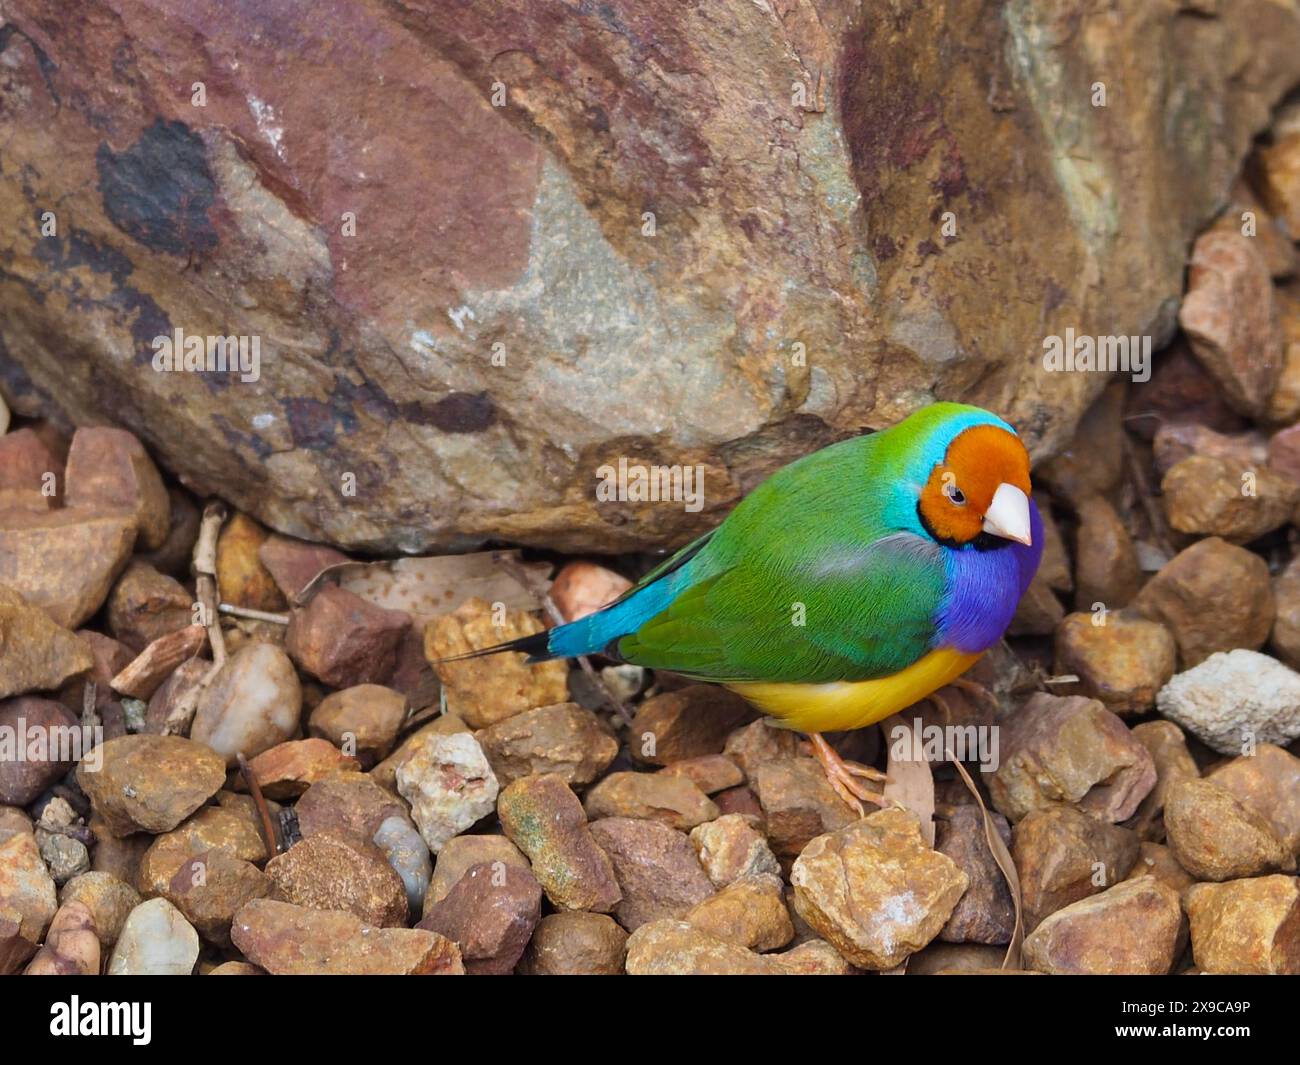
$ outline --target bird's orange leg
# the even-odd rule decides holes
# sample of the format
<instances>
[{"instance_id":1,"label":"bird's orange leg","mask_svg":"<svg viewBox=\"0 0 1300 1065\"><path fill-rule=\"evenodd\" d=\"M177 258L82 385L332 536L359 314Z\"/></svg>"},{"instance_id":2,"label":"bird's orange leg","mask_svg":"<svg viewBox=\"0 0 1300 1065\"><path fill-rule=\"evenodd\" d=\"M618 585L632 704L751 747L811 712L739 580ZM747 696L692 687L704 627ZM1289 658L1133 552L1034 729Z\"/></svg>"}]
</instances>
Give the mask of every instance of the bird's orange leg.
<instances>
[{"instance_id":1,"label":"bird's orange leg","mask_svg":"<svg viewBox=\"0 0 1300 1065\"><path fill-rule=\"evenodd\" d=\"M810 733L809 738L813 753L821 764L829 782L841 799L861 818L865 814L860 799L884 807L898 805L895 801L866 788L858 779L864 777L874 780L885 781L885 776L875 769L845 761L820 734Z\"/></svg>"}]
</instances>

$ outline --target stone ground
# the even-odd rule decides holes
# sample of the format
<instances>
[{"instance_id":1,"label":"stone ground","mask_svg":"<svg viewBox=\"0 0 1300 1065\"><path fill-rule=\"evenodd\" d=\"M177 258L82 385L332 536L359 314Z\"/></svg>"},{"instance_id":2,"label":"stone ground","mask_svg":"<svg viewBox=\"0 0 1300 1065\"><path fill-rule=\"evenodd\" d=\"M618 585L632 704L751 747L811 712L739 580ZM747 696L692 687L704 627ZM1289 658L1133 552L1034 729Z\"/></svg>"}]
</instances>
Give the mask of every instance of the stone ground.
<instances>
[{"instance_id":1,"label":"stone ground","mask_svg":"<svg viewBox=\"0 0 1300 1065\"><path fill-rule=\"evenodd\" d=\"M844 754L888 769L906 804L858 817L837 798L796 736L769 727L727 691L596 660L591 671L508 656L431 666L432 660L541 630L544 602L568 620L615 597L650 560L518 559L343 566L340 552L267 532L246 515L199 503L161 474L139 440L120 428L82 427L68 440L45 421L0 419L0 719L0 945L0 970L36 973L847 973L1019 969L1048 973L1300 973L1300 559L1300 285L1293 234L1300 234L1300 117L1283 112L1221 217L1193 246L1179 335L1144 383L1117 378L1086 415L1070 447L1034 472L1049 537L1043 564L1004 643L974 670L988 696L954 690L904 716L931 725L997 726L998 768L976 776L979 802L942 761L925 771L886 750L874 730L833 738Z\"/></svg>"}]
</instances>

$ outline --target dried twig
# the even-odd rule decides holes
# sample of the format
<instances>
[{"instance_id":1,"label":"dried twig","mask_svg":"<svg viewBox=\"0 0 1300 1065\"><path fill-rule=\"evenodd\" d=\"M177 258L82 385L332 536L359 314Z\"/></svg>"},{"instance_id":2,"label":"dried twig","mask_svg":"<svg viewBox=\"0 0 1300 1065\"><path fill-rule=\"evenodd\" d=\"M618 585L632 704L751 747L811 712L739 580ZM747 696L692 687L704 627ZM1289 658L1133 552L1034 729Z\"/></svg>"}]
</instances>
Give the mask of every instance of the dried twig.
<instances>
[{"instance_id":1,"label":"dried twig","mask_svg":"<svg viewBox=\"0 0 1300 1065\"><path fill-rule=\"evenodd\" d=\"M290 615L286 614L263 611L239 606L222 602L217 607L219 613L240 618L263 621L286 626L290 623Z\"/></svg>"},{"instance_id":2,"label":"dried twig","mask_svg":"<svg viewBox=\"0 0 1300 1065\"><path fill-rule=\"evenodd\" d=\"M212 501L205 507L190 569L195 574L198 599L203 608L203 617L214 662L202 679L180 698L163 725L163 733L187 735L201 695L227 661L218 608L219 592L216 576L216 550L219 533L226 516L225 506L219 501Z\"/></svg>"},{"instance_id":3,"label":"dried twig","mask_svg":"<svg viewBox=\"0 0 1300 1065\"><path fill-rule=\"evenodd\" d=\"M266 842L268 855L273 856L279 853L279 847L270 812L255 773L242 753L237 754L240 771L251 794L261 820L262 829Z\"/></svg>"}]
</instances>

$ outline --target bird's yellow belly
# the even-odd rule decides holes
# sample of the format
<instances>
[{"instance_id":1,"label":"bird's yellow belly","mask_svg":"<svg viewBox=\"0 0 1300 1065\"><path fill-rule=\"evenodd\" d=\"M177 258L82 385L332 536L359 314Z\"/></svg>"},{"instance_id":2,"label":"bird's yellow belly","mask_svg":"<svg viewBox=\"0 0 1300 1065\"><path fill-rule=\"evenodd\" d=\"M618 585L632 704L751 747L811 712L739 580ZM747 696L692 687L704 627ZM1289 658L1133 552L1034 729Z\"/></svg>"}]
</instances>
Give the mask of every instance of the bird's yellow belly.
<instances>
[{"instance_id":1,"label":"bird's yellow belly","mask_svg":"<svg viewBox=\"0 0 1300 1065\"><path fill-rule=\"evenodd\" d=\"M879 721L919 701L964 673L981 655L940 648L929 653L907 668L891 676L861 681L841 681L817 684L751 682L733 683L726 686L787 727L805 732L815 733L856 729Z\"/></svg>"}]
</instances>

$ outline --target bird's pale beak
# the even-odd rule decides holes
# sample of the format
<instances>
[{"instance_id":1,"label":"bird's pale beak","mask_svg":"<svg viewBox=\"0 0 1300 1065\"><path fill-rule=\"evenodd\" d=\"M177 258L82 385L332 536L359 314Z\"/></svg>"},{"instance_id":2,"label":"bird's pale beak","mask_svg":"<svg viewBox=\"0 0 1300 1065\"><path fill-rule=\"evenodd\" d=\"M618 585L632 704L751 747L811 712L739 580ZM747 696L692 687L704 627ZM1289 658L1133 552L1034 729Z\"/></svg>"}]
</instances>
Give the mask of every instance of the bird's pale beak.
<instances>
[{"instance_id":1,"label":"bird's pale beak","mask_svg":"<svg viewBox=\"0 0 1300 1065\"><path fill-rule=\"evenodd\" d=\"M1011 484L1000 483L986 512L982 527L983 531L992 535L1015 541L1028 546L1032 546L1029 501L1024 491Z\"/></svg>"}]
</instances>

